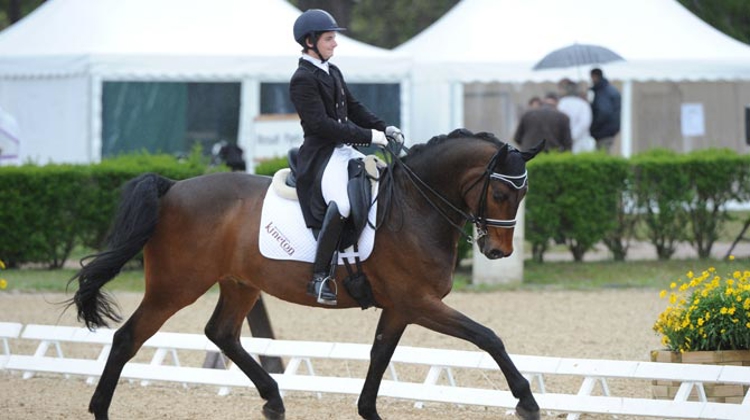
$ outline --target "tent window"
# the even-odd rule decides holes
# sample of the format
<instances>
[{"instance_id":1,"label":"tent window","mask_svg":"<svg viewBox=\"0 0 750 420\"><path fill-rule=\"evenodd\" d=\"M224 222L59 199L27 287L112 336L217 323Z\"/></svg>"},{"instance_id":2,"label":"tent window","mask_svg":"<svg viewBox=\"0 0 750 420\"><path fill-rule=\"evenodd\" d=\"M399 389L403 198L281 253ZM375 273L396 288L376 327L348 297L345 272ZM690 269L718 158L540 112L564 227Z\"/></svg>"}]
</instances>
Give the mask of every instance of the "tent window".
<instances>
[{"instance_id":1,"label":"tent window","mask_svg":"<svg viewBox=\"0 0 750 420\"><path fill-rule=\"evenodd\" d=\"M134 82L105 82L103 89L102 157L107 158L119 154L144 150L154 153L188 154L195 143L201 144L208 154L213 144L221 140L236 143L239 123L240 83Z\"/></svg>"},{"instance_id":2,"label":"tent window","mask_svg":"<svg viewBox=\"0 0 750 420\"><path fill-rule=\"evenodd\" d=\"M400 102L400 84L378 84L348 83L349 88L353 95L375 113L386 121L387 125L401 125L400 118L401 113ZM289 83L261 83L261 114L295 114L296 112L289 98Z\"/></svg>"}]
</instances>

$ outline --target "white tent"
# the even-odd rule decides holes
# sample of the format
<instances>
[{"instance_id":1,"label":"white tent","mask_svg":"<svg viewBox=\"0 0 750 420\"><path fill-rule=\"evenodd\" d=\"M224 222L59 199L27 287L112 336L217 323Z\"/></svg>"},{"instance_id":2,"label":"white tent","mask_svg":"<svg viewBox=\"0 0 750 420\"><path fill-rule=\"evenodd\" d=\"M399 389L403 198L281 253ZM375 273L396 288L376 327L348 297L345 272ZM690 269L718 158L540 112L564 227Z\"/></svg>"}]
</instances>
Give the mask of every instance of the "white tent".
<instances>
[{"instance_id":1,"label":"white tent","mask_svg":"<svg viewBox=\"0 0 750 420\"><path fill-rule=\"evenodd\" d=\"M412 54L415 64L412 103L412 134L421 137L428 137L437 132L464 125L464 85L473 82L514 84L518 90L523 82L556 82L563 77L588 80L589 66L579 69L532 71L533 65L549 52L574 43L602 45L626 57L626 62L603 65L607 77L622 84L623 110L622 151L629 156L633 132L631 121L634 102L633 83L692 82L750 81L750 47L719 32L692 14L674 0L463 0L438 21L418 35L395 50ZM731 104L750 102L750 89L729 89L729 96L742 95Z\"/></svg>"},{"instance_id":2,"label":"white tent","mask_svg":"<svg viewBox=\"0 0 750 420\"><path fill-rule=\"evenodd\" d=\"M301 11L282 0L100 0L49 0L29 16L0 33L0 106L16 118L22 132L21 159L40 162L84 162L100 160L102 143L102 83L110 81L140 81L241 82L241 102L238 143L247 150L252 146L255 122L260 113L260 83L265 82L287 83L296 67L300 49L292 38L292 24ZM340 36L334 62L343 68L348 82L373 83L406 83L410 62L402 55ZM402 110L402 124L408 124Z\"/></svg>"}]
</instances>

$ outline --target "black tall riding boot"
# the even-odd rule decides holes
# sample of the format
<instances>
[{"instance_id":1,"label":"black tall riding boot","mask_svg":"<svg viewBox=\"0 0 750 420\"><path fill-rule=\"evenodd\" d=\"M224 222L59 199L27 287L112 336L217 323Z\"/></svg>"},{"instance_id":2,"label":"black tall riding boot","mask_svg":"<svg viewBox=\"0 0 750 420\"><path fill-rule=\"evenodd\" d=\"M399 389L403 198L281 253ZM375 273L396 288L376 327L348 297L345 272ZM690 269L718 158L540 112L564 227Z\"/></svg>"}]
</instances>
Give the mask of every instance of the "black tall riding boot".
<instances>
[{"instance_id":1,"label":"black tall riding boot","mask_svg":"<svg viewBox=\"0 0 750 420\"><path fill-rule=\"evenodd\" d=\"M315 296L318 303L329 305L337 305L335 280L329 277L333 254L338 245L340 236L346 219L342 217L335 202L331 202L328 206L318 238L317 250L313 268L313 279L308 285L308 294ZM333 289L329 286L331 282L335 283Z\"/></svg>"}]
</instances>

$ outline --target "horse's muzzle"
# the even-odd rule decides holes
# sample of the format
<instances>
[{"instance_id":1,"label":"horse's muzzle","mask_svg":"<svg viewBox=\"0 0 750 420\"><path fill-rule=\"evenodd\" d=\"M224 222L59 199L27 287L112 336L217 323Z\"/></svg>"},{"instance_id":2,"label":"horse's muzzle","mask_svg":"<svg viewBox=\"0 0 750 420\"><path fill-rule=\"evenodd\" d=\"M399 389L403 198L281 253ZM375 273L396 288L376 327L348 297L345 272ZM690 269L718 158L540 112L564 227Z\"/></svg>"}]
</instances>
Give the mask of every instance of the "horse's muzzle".
<instances>
[{"instance_id":1,"label":"horse's muzzle","mask_svg":"<svg viewBox=\"0 0 750 420\"><path fill-rule=\"evenodd\" d=\"M506 254L505 252L499 249L495 248L494 248L487 251L489 252L484 252L484 254L487 258L492 259L498 259L507 257L511 255L512 251L511 252Z\"/></svg>"},{"instance_id":2,"label":"horse's muzzle","mask_svg":"<svg viewBox=\"0 0 750 420\"><path fill-rule=\"evenodd\" d=\"M489 259L498 259L508 257L513 253L513 249L512 244L508 250L503 250L502 247L497 247L493 246L492 241L486 240L486 237L483 237L478 240L477 244L482 253Z\"/></svg>"}]
</instances>

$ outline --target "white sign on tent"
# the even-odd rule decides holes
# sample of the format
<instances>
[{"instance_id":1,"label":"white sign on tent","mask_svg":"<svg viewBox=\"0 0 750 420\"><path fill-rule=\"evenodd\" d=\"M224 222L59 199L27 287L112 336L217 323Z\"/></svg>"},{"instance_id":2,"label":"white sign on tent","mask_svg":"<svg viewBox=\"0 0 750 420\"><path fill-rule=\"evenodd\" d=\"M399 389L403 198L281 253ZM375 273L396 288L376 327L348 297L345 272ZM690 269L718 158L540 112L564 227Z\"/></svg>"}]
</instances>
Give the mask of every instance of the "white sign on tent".
<instances>
[{"instance_id":1,"label":"white sign on tent","mask_svg":"<svg viewBox=\"0 0 750 420\"><path fill-rule=\"evenodd\" d=\"M684 137L690 137L705 136L705 122L703 104L701 103L683 103L681 107L681 132Z\"/></svg>"},{"instance_id":2,"label":"white sign on tent","mask_svg":"<svg viewBox=\"0 0 750 420\"><path fill-rule=\"evenodd\" d=\"M255 132L253 146L253 164L269 159L285 156L290 148L301 146L303 138L303 133L298 116L293 114L284 114L282 115L265 115L257 117L254 124Z\"/></svg>"}]
</instances>

